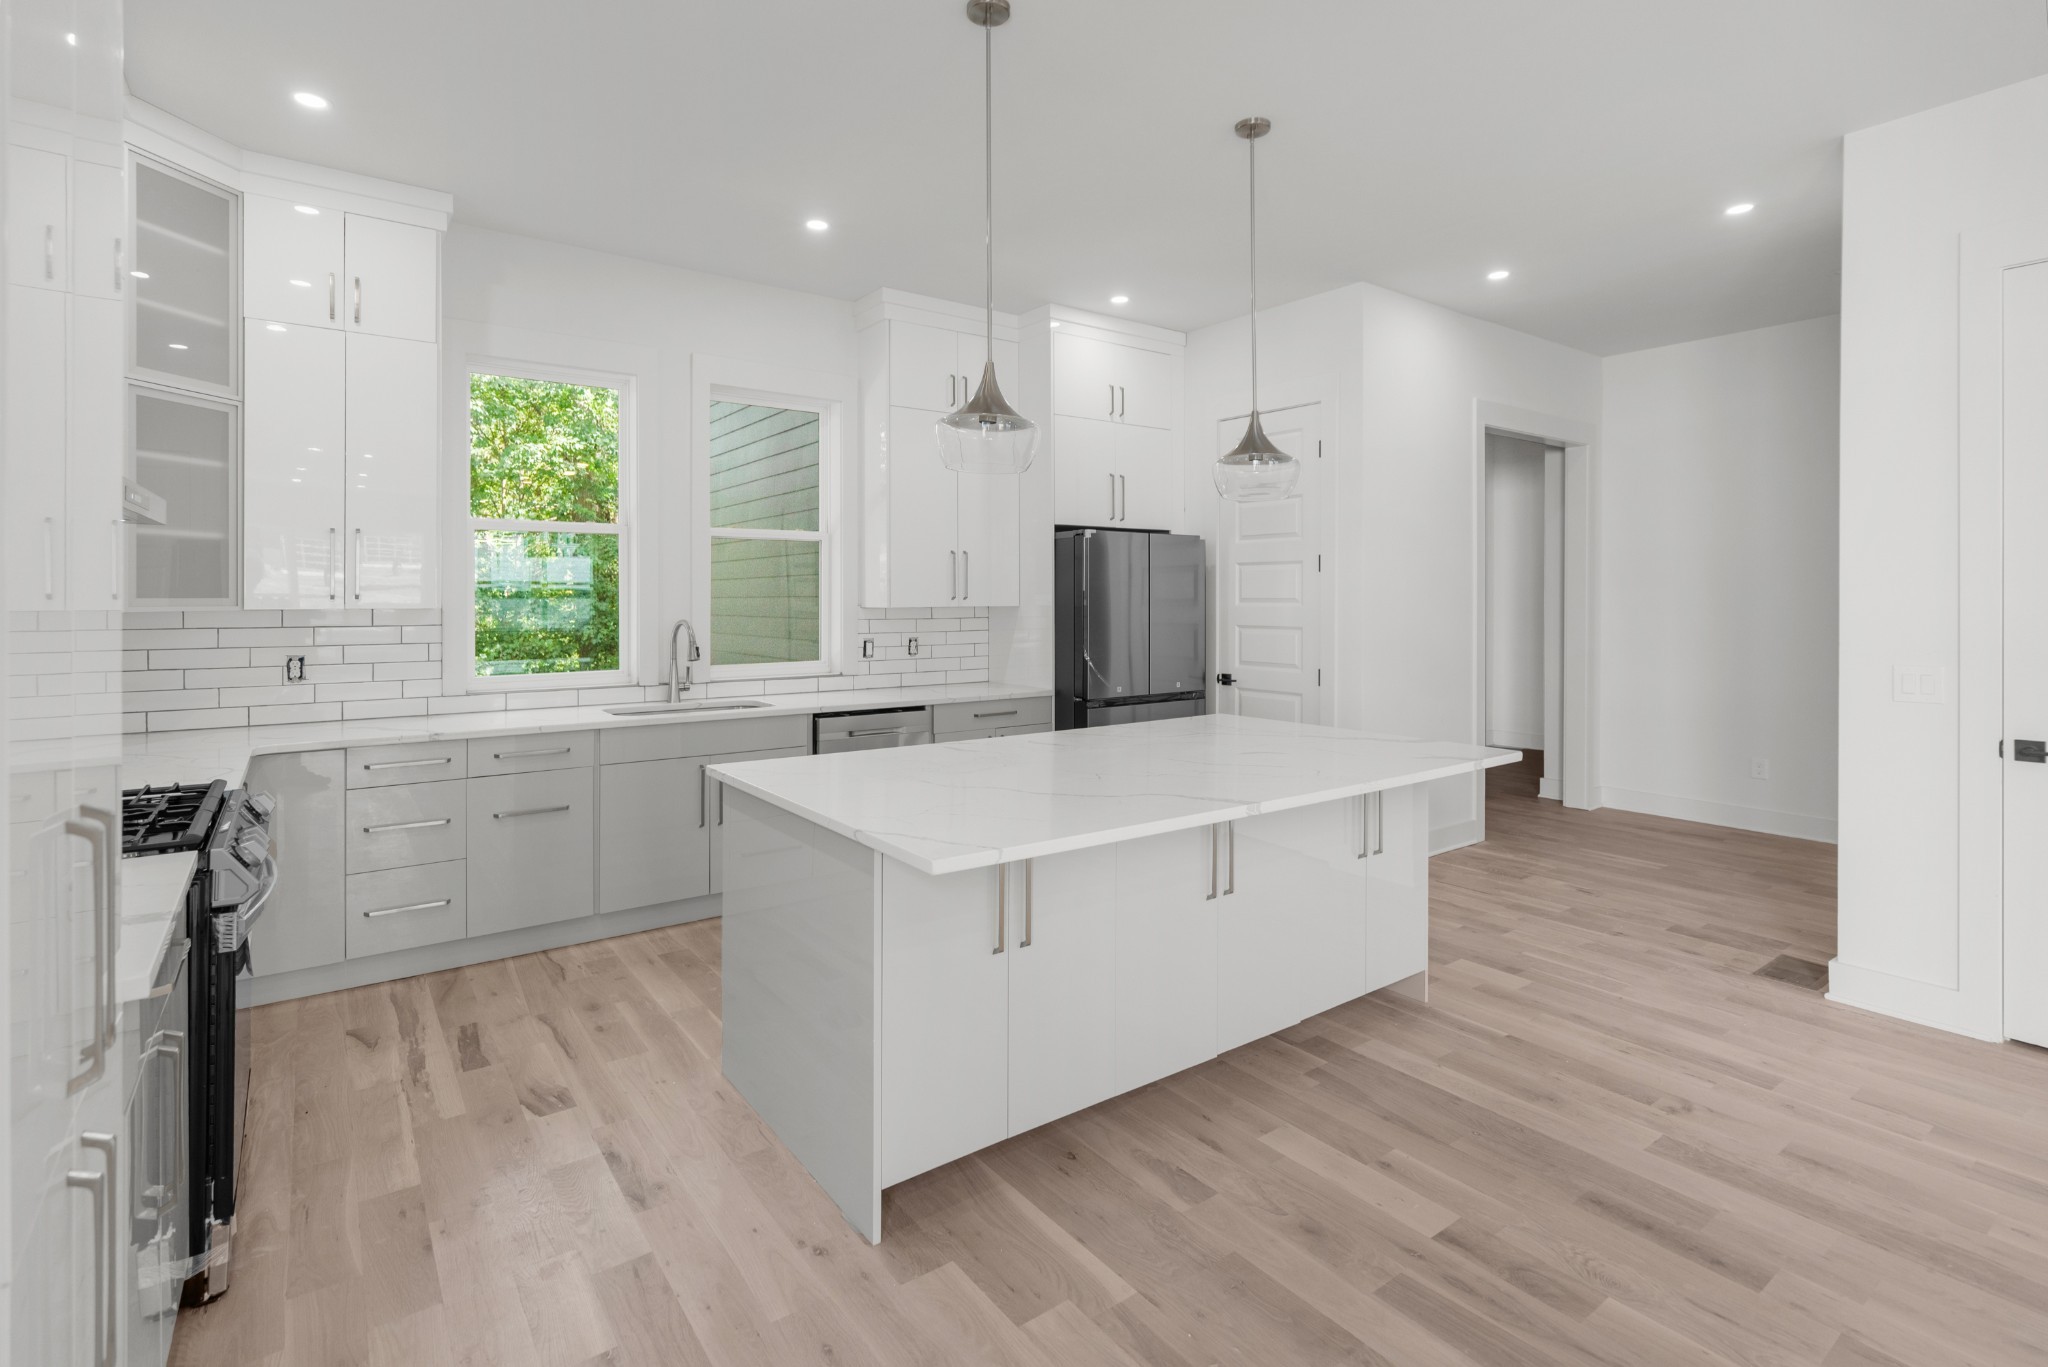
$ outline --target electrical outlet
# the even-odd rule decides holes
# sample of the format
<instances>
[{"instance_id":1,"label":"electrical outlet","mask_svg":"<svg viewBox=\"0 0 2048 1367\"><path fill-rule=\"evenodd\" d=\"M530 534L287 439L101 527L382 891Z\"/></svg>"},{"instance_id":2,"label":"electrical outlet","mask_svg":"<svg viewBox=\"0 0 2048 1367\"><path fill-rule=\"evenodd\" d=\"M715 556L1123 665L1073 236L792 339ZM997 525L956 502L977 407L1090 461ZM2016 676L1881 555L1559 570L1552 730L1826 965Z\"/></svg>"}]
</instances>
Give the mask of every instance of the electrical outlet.
<instances>
[{"instance_id":1,"label":"electrical outlet","mask_svg":"<svg viewBox=\"0 0 2048 1367\"><path fill-rule=\"evenodd\" d=\"M285 678L287 683L304 682L305 678L306 657L302 655L287 655L285 663Z\"/></svg>"},{"instance_id":2,"label":"electrical outlet","mask_svg":"<svg viewBox=\"0 0 2048 1367\"><path fill-rule=\"evenodd\" d=\"M1757 780L1768 780L1770 776L1769 771L1769 761L1763 757L1752 757L1750 761L1750 778Z\"/></svg>"},{"instance_id":3,"label":"electrical outlet","mask_svg":"<svg viewBox=\"0 0 2048 1367\"><path fill-rule=\"evenodd\" d=\"M907 650L909 655L913 657L919 655L919 639L915 636L910 636L907 640Z\"/></svg>"},{"instance_id":4,"label":"electrical outlet","mask_svg":"<svg viewBox=\"0 0 2048 1367\"><path fill-rule=\"evenodd\" d=\"M873 638L863 638L861 645L861 654L863 659L875 659L875 643Z\"/></svg>"}]
</instances>

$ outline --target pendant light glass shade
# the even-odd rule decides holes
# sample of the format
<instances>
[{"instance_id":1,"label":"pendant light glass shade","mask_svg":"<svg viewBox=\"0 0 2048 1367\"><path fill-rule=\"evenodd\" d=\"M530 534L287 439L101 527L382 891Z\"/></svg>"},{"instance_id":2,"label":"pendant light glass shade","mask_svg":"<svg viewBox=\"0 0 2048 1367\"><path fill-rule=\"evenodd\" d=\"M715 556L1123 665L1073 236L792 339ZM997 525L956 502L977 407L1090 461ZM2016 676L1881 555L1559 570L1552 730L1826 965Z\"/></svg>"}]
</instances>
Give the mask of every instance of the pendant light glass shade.
<instances>
[{"instance_id":1,"label":"pendant light glass shade","mask_svg":"<svg viewBox=\"0 0 2048 1367\"><path fill-rule=\"evenodd\" d=\"M1218 459L1212 470L1215 487L1223 498L1235 502L1258 502L1284 499L1292 494L1300 477L1300 462L1280 449L1264 434L1258 405L1256 253L1256 192L1255 141L1270 131L1270 122L1261 116L1240 120L1233 131L1247 141L1250 194L1250 316L1252 409L1244 436L1232 450Z\"/></svg>"},{"instance_id":2,"label":"pendant light glass shade","mask_svg":"<svg viewBox=\"0 0 2048 1367\"><path fill-rule=\"evenodd\" d=\"M985 28L985 86L986 336L988 356L977 389L958 410L938 420L935 429L942 464L952 471L1018 475L1030 466L1039 438L1038 426L1015 411L1002 395L993 362L993 229L992 102L992 29L1009 20L1010 0L970 0L966 8L969 21Z\"/></svg>"}]
</instances>

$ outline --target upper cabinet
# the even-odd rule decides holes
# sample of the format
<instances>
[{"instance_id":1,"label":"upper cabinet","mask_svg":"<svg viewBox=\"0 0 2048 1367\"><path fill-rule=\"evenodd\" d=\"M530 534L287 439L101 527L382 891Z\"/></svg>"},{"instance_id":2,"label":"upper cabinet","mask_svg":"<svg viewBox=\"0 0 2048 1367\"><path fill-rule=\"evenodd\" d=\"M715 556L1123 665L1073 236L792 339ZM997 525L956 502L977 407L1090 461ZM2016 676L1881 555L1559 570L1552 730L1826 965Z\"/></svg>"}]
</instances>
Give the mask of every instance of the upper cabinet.
<instances>
[{"instance_id":1,"label":"upper cabinet","mask_svg":"<svg viewBox=\"0 0 2048 1367\"><path fill-rule=\"evenodd\" d=\"M1164 429L1176 426L1174 394L1174 355L1148 347L1099 339L1068 330L1055 331L1050 339L1053 412L1059 415L1097 419Z\"/></svg>"},{"instance_id":2,"label":"upper cabinet","mask_svg":"<svg viewBox=\"0 0 2048 1367\"><path fill-rule=\"evenodd\" d=\"M236 388L238 335L236 195L216 184L143 157L134 162L135 282L131 363L137 376L216 394L232 394Z\"/></svg>"},{"instance_id":3,"label":"upper cabinet","mask_svg":"<svg viewBox=\"0 0 2048 1367\"><path fill-rule=\"evenodd\" d=\"M10 283L63 291L68 288L70 241L69 218L69 158L62 152L32 146L10 145L7 150L7 270Z\"/></svg>"},{"instance_id":4,"label":"upper cabinet","mask_svg":"<svg viewBox=\"0 0 2048 1367\"><path fill-rule=\"evenodd\" d=\"M251 194L244 203L244 299L248 317L428 342L437 341L439 314L439 233L432 228L343 211L321 203Z\"/></svg>"},{"instance_id":5,"label":"upper cabinet","mask_svg":"<svg viewBox=\"0 0 2048 1367\"><path fill-rule=\"evenodd\" d=\"M1171 530L1184 525L1179 420L1184 339L1179 333L1057 307L1046 307L1028 316L1020 325L1024 387L1014 401L1021 412L1047 415L1039 458L1051 465L1054 524L1133 530Z\"/></svg>"},{"instance_id":6,"label":"upper cabinet","mask_svg":"<svg viewBox=\"0 0 2048 1367\"><path fill-rule=\"evenodd\" d=\"M888 325L888 376L891 405L939 414L953 412L972 395L979 383L989 353L986 333L893 318ZM1015 341L998 337L994 347L999 376L1014 386L1018 355Z\"/></svg>"}]
</instances>

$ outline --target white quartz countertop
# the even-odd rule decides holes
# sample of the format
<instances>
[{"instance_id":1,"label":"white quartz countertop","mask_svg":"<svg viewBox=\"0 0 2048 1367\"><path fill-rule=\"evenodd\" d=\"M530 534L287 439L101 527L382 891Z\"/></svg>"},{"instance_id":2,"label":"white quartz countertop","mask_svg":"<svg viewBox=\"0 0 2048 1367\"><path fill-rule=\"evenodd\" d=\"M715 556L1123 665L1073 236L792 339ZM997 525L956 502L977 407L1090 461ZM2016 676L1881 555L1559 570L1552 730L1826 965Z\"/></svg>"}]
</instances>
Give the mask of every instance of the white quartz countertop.
<instances>
[{"instance_id":1,"label":"white quartz countertop","mask_svg":"<svg viewBox=\"0 0 2048 1367\"><path fill-rule=\"evenodd\" d=\"M1456 743L1395 739L1330 728L1233 716L1211 716L898 749L717 765L708 771L721 781L932 875L948 873L1226 821L1459 775L1514 762L1521 752Z\"/></svg>"},{"instance_id":2,"label":"white quartz countertop","mask_svg":"<svg viewBox=\"0 0 2048 1367\"><path fill-rule=\"evenodd\" d=\"M251 759L258 755L369 745L601 729L997 700L1046 695L1045 687L965 684L912 688L834 690L760 698L761 707L618 717L599 707L532 709L324 723L147 733L124 737L120 766L121 787L225 780L231 788L244 784ZM148 993L179 915L196 856L152 855L120 861L121 937L116 961L121 1001L131 1001Z\"/></svg>"}]
</instances>

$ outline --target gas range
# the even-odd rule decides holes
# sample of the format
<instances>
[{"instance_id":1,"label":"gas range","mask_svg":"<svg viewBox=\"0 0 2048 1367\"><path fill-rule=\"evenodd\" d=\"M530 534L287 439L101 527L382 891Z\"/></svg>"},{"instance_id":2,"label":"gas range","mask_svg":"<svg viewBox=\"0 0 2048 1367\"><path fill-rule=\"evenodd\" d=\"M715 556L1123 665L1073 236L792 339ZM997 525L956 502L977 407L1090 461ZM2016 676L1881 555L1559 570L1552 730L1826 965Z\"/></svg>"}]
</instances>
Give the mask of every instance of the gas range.
<instances>
[{"instance_id":1,"label":"gas range","mask_svg":"<svg viewBox=\"0 0 2048 1367\"><path fill-rule=\"evenodd\" d=\"M216 780L208 784L177 784L124 790L122 797L122 853L124 857L203 850L228 795L225 781Z\"/></svg>"}]
</instances>

